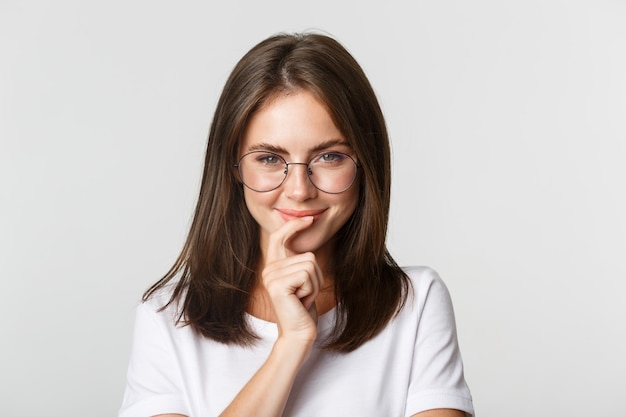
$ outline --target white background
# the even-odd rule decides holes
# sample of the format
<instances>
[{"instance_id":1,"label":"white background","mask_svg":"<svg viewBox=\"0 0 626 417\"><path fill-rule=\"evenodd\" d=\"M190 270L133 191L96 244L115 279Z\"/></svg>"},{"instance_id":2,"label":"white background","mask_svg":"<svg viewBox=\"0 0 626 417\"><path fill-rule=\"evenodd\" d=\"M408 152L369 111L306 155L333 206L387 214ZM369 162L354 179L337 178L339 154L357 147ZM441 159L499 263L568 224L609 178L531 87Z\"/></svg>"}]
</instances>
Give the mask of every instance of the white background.
<instances>
[{"instance_id":1,"label":"white background","mask_svg":"<svg viewBox=\"0 0 626 417\"><path fill-rule=\"evenodd\" d=\"M626 2L617 0L421 1L412 2L350 1L280 2L0 0L0 416L115 416L122 398L135 306L145 288L169 268L182 246L198 191L205 140L218 94L235 62L254 44L277 31L324 30L343 42L363 66L380 97L393 141L394 185L389 245L400 264L427 264L438 270L449 286L455 305L466 374L479 417L626 415L626 265Z\"/></svg>"}]
</instances>

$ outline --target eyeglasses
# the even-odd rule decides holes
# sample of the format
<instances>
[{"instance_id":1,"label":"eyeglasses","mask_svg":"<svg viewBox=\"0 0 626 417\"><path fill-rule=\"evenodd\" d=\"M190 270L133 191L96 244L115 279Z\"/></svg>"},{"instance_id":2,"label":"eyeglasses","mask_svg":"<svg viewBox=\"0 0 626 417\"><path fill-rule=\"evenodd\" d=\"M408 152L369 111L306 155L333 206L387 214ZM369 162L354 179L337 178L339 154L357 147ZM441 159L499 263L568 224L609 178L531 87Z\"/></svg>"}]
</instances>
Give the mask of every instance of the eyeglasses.
<instances>
[{"instance_id":1,"label":"eyeglasses","mask_svg":"<svg viewBox=\"0 0 626 417\"><path fill-rule=\"evenodd\" d=\"M289 165L302 165L306 167L306 173L313 186L323 192L331 194L339 194L350 188L355 181L359 165L351 156L338 152L323 152L312 158L308 163L296 162L287 162L282 156L266 151L253 151L242 156L238 163L232 165L238 169L240 178L244 185L253 191L262 192L268 192L276 189L282 185L288 174Z\"/></svg>"}]
</instances>

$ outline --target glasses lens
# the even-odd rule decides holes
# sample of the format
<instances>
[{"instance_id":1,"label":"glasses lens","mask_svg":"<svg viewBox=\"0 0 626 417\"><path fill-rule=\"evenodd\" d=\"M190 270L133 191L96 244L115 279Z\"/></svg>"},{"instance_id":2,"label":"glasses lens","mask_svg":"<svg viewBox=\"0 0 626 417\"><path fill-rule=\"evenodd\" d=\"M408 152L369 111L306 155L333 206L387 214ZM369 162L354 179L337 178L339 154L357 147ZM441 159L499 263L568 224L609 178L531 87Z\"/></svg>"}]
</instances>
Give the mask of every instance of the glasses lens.
<instances>
[{"instance_id":1,"label":"glasses lens","mask_svg":"<svg viewBox=\"0 0 626 417\"><path fill-rule=\"evenodd\" d=\"M239 171L242 182L249 188L255 191L264 192L273 190L280 186L286 177L286 161L278 155L271 153L259 151L249 153L243 156L239 162Z\"/></svg>"},{"instance_id":2,"label":"glasses lens","mask_svg":"<svg viewBox=\"0 0 626 417\"><path fill-rule=\"evenodd\" d=\"M309 162L309 178L316 188L327 193L340 193L347 190L353 183L356 177L357 171L357 164L350 156L342 153L333 152L319 154Z\"/></svg>"},{"instance_id":3,"label":"glasses lens","mask_svg":"<svg viewBox=\"0 0 626 417\"><path fill-rule=\"evenodd\" d=\"M336 152L326 152L316 156L308 163L307 174L312 184L320 190L327 193L336 194L347 190L353 183L356 177L358 168L356 162L348 155ZM243 156L238 163L238 167L241 180L250 189L260 192L267 192L278 188L285 180L289 164L277 154L261 151L254 151Z\"/></svg>"}]
</instances>

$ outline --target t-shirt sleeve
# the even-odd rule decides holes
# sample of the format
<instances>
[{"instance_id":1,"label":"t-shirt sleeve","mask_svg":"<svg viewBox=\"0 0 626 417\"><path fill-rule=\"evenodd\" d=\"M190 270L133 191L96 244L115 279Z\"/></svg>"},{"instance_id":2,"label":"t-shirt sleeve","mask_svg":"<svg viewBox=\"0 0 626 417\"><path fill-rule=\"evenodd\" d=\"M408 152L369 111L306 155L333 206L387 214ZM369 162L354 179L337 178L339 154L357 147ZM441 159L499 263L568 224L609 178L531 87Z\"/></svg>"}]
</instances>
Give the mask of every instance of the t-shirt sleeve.
<instances>
[{"instance_id":1,"label":"t-shirt sleeve","mask_svg":"<svg viewBox=\"0 0 626 417\"><path fill-rule=\"evenodd\" d=\"M423 273L430 274L429 279L421 280L416 289L417 304L421 310L419 320L406 409L407 417L419 412L432 409L443 408L458 409L474 415L471 394L465 381L462 360L457 339L456 326L452 302L447 288L435 271L428 270Z\"/></svg>"},{"instance_id":2,"label":"t-shirt sleeve","mask_svg":"<svg viewBox=\"0 0 626 417\"><path fill-rule=\"evenodd\" d=\"M136 312L134 333L129 364L127 374L127 381L122 406L119 412L119 417L148 417L160 414L171 413L180 414L189 416L188 407L185 397L181 391L182 383L181 373L174 352L174 348L168 330L168 326L174 326L174 318L166 312L157 313L154 307L148 302L138 306Z\"/></svg>"}]
</instances>

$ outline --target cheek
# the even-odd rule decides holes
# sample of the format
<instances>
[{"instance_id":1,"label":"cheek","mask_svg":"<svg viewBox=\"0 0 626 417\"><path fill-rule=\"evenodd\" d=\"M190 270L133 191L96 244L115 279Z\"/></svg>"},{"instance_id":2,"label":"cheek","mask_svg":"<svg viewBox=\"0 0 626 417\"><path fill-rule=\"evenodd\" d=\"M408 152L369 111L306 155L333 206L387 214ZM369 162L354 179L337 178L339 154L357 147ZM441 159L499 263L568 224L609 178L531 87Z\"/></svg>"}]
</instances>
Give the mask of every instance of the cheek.
<instances>
[{"instance_id":1,"label":"cheek","mask_svg":"<svg viewBox=\"0 0 626 417\"><path fill-rule=\"evenodd\" d=\"M346 194L341 196L343 197L340 203L337 204L338 209L337 218L337 223L339 228L345 224L352 215L356 209L358 202L358 189L354 190L355 191L350 190L346 191Z\"/></svg>"},{"instance_id":2,"label":"cheek","mask_svg":"<svg viewBox=\"0 0 626 417\"><path fill-rule=\"evenodd\" d=\"M244 187L244 198L246 206L254 219L262 226L267 222L272 203L276 200L273 192L265 193L261 193L255 192Z\"/></svg>"},{"instance_id":3,"label":"cheek","mask_svg":"<svg viewBox=\"0 0 626 417\"><path fill-rule=\"evenodd\" d=\"M359 190L358 184L354 184L353 187L346 191L346 199L345 201L346 211L349 211L350 215L354 212L358 204L360 191Z\"/></svg>"}]
</instances>

